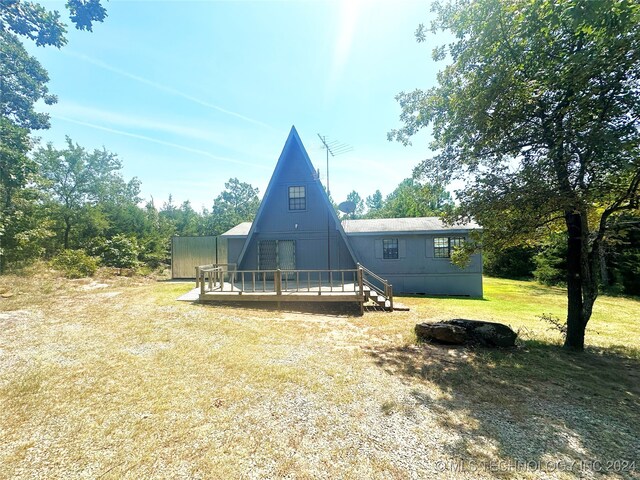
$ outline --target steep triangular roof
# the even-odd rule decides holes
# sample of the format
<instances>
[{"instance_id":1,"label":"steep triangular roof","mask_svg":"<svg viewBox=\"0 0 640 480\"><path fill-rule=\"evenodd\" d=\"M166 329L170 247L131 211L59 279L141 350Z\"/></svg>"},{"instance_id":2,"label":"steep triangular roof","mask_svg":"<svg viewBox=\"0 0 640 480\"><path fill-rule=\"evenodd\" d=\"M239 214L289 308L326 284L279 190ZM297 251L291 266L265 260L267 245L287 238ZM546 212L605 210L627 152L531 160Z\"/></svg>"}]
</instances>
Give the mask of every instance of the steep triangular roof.
<instances>
[{"instance_id":1,"label":"steep triangular roof","mask_svg":"<svg viewBox=\"0 0 640 480\"><path fill-rule=\"evenodd\" d=\"M357 258L352 248L326 192L321 183L312 164L307 152L294 126L293 125L279 158L256 215L237 261L237 266L241 265L256 229L260 222L263 212L280 174L289 162L293 161L297 156L291 154L297 150L300 154L299 158L302 158L303 165L316 180L314 184L318 190L318 192L336 226L336 228L348 249L354 263L358 263Z\"/></svg>"}]
</instances>

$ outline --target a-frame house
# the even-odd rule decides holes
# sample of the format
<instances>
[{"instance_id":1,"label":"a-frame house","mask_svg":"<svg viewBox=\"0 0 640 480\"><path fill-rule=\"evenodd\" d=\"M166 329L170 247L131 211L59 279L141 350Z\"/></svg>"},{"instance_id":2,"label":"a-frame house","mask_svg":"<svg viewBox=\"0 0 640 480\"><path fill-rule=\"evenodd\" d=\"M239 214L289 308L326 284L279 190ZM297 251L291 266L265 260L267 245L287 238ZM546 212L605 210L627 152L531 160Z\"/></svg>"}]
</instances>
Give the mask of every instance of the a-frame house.
<instances>
[{"instance_id":1,"label":"a-frame house","mask_svg":"<svg viewBox=\"0 0 640 480\"><path fill-rule=\"evenodd\" d=\"M255 219L252 224L237 259L237 270L329 270L352 269L356 268L357 258L349 244L347 237L295 128L292 127L269 183Z\"/></svg>"},{"instance_id":2,"label":"a-frame house","mask_svg":"<svg viewBox=\"0 0 640 480\"><path fill-rule=\"evenodd\" d=\"M215 239L215 250L209 256L215 263L208 265L196 265L201 301L353 301L362 305L370 299L386 308L393 308L393 293L482 296L482 258L480 253L472 255L468 267L460 268L451 263L452 252L470 238L471 231L481 228L477 224L447 225L436 217L339 220L296 130L292 127L265 193L254 221L239 224Z\"/></svg>"}]
</instances>

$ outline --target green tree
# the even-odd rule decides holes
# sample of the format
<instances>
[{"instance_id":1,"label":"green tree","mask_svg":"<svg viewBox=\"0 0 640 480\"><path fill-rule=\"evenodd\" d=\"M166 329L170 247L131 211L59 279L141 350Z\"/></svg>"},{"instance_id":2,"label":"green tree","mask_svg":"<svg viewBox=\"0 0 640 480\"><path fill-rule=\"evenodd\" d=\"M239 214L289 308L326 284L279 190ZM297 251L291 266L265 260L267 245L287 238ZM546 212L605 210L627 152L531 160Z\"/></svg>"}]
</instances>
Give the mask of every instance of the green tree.
<instances>
[{"instance_id":1,"label":"green tree","mask_svg":"<svg viewBox=\"0 0 640 480\"><path fill-rule=\"evenodd\" d=\"M478 0L433 4L436 17L430 31L446 29L453 33L454 43L434 49L435 60L450 59L450 64L438 74L438 85L426 91L401 92L397 97L402 109L402 128L390 132L388 137L406 143L420 129L430 124L434 130L432 148L439 153L419 165L418 172L427 178L466 181L466 188L457 193L460 201L459 216L473 216L484 228L486 241L509 243L525 238L532 239L541 225L560 221L567 235L567 292L568 298L566 348L583 350L585 330L598 294L599 254L611 222L625 210L638 210L640 177L640 90L640 5L637 1L599 0L567 0L560 2L544 0ZM429 29L421 25L417 31L417 40L424 41Z\"/></svg>"},{"instance_id":2,"label":"green tree","mask_svg":"<svg viewBox=\"0 0 640 480\"><path fill-rule=\"evenodd\" d=\"M206 212L199 213L194 210L189 200L184 201L179 207L174 206L172 195L169 195L168 202L165 202L160 212L160 216L172 225L172 231L171 235L186 236L193 236L205 234L206 226L206 219L209 214Z\"/></svg>"},{"instance_id":3,"label":"green tree","mask_svg":"<svg viewBox=\"0 0 640 480\"><path fill-rule=\"evenodd\" d=\"M386 197L382 208L372 213L370 216L380 218L393 218L414 217L437 216L441 214L447 206L451 205L452 201L449 193L440 186L429 184L423 184L413 178L407 178L401 182L395 190Z\"/></svg>"},{"instance_id":4,"label":"green tree","mask_svg":"<svg viewBox=\"0 0 640 480\"><path fill-rule=\"evenodd\" d=\"M602 257L601 268L603 279L603 284L610 291L614 293L623 293L629 295L640 295L640 251L640 215L627 213L619 216L611 227L612 233L608 237L605 253Z\"/></svg>"},{"instance_id":5,"label":"green tree","mask_svg":"<svg viewBox=\"0 0 640 480\"><path fill-rule=\"evenodd\" d=\"M51 208L52 217L61 224L58 230L62 239L62 247L69 250L71 229L78 224L81 218L87 218L88 208L96 205L108 195L124 184L119 172L121 164L116 155L103 149L89 152L67 137L67 145L65 149L59 150L55 149L52 144L48 144L46 148L39 148L34 155L34 159L38 165L42 181L41 188L50 195L52 201Z\"/></svg>"},{"instance_id":6,"label":"green tree","mask_svg":"<svg viewBox=\"0 0 640 480\"><path fill-rule=\"evenodd\" d=\"M29 55L17 36L9 32L0 31L0 114L3 119L11 122L14 126L30 130L44 129L49 128L49 116L45 113L35 111L35 103L41 100L48 105L56 103L56 97L48 92L47 83L49 79L48 74L35 57Z\"/></svg>"},{"instance_id":7,"label":"green tree","mask_svg":"<svg viewBox=\"0 0 640 480\"><path fill-rule=\"evenodd\" d=\"M32 145L27 130L19 127L5 117L0 117L0 272L4 271L6 259L4 251L15 247L14 233L18 224L17 220L24 212L18 207L23 203L16 201L15 195L24 188L35 169L35 165L26 154Z\"/></svg>"},{"instance_id":8,"label":"green tree","mask_svg":"<svg viewBox=\"0 0 640 480\"><path fill-rule=\"evenodd\" d=\"M110 239L96 239L91 249L92 253L100 258L102 263L107 266L118 268L121 275L123 268L135 268L138 264L138 259L139 247L135 238L119 234Z\"/></svg>"},{"instance_id":9,"label":"green tree","mask_svg":"<svg viewBox=\"0 0 640 480\"><path fill-rule=\"evenodd\" d=\"M145 217L138 235L140 250L139 259L153 268L170 262L170 258L171 236L176 234L175 226L172 220L163 215L156 209L153 200L146 203L144 209L139 209Z\"/></svg>"},{"instance_id":10,"label":"green tree","mask_svg":"<svg viewBox=\"0 0 640 480\"><path fill-rule=\"evenodd\" d=\"M362 218L363 214L364 214L365 206L364 202L358 193L354 190L347 195L347 201L353 202L355 206L354 211L346 216L346 218L351 219L355 219Z\"/></svg>"},{"instance_id":11,"label":"green tree","mask_svg":"<svg viewBox=\"0 0 640 480\"><path fill-rule=\"evenodd\" d=\"M78 245L86 247L94 237L102 237L110 238L117 234L124 234L141 239L148 230L147 219L143 210L137 206L141 202L140 193L140 183L138 179L134 178L127 182L117 173L96 184L95 189L92 193L92 201L84 204L79 213L81 220L78 224L75 232Z\"/></svg>"},{"instance_id":12,"label":"green tree","mask_svg":"<svg viewBox=\"0 0 640 480\"><path fill-rule=\"evenodd\" d=\"M483 249L483 269L485 274L496 277L516 279L532 279L536 265L534 260L536 253L536 248L528 245L518 245L503 249L497 249L487 248Z\"/></svg>"},{"instance_id":13,"label":"green tree","mask_svg":"<svg viewBox=\"0 0 640 480\"><path fill-rule=\"evenodd\" d=\"M534 258L535 268L533 272L534 277L537 281L546 285L565 285L567 276L567 243L566 234L564 233L555 233L548 236L541 245L540 250Z\"/></svg>"},{"instance_id":14,"label":"green tree","mask_svg":"<svg viewBox=\"0 0 640 480\"><path fill-rule=\"evenodd\" d=\"M20 199L16 198L27 183L33 166L28 156L33 144L28 137L32 130L49 128L49 115L35 110L34 105L39 101L49 104L55 103L56 97L48 93L47 83L49 79L47 72L33 56L29 55L21 42L21 38L32 40L39 46L54 46L59 48L66 43L66 27L57 11L49 11L37 3L18 0L0 0L0 195L1 199L0 210L0 274L4 269L6 259L5 250L17 248L18 243L24 244L24 237L35 238L33 234L36 230L45 236L41 227L24 232L17 228L24 223L15 220L24 217L24 210L17 209L18 205L24 205L29 195L23 195ZM107 15L99 0L68 0L66 5L72 22L80 30L91 30L94 21L101 22ZM20 240L16 235L23 235Z\"/></svg>"},{"instance_id":15,"label":"green tree","mask_svg":"<svg viewBox=\"0 0 640 480\"><path fill-rule=\"evenodd\" d=\"M238 224L242 222L252 221L256 214L260 204L260 201L258 196L259 190L247 183L241 182L236 178L231 178L225 185L225 190L216 197L211 213L210 231L209 234L218 235Z\"/></svg>"},{"instance_id":16,"label":"green tree","mask_svg":"<svg viewBox=\"0 0 640 480\"><path fill-rule=\"evenodd\" d=\"M35 42L39 46L54 46L59 48L67 43L66 36L66 25L61 21L59 12L55 10L49 11L37 3L19 0L0 0L0 32L8 32L25 37ZM66 7L69 12L70 19L77 29L92 31L93 23L103 21L107 16L106 11L101 4L101 0L67 0Z\"/></svg>"},{"instance_id":17,"label":"green tree","mask_svg":"<svg viewBox=\"0 0 640 480\"><path fill-rule=\"evenodd\" d=\"M367 216L371 217L375 217L379 211L383 208L383 198L382 194L380 190L376 190L372 195L366 197L365 201L367 209Z\"/></svg>"}]
</instances>

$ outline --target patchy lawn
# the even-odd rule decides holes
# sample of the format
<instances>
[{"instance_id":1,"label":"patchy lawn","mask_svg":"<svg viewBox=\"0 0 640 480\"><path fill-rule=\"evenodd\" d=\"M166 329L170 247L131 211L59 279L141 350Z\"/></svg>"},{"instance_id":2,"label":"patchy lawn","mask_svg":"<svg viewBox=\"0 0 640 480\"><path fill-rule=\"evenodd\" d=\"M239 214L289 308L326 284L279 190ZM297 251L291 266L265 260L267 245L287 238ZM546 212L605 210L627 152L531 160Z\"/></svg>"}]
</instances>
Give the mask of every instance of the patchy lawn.
<instances>
[{"instance_id":1,"label":"patchy lawn","mask_svg":"<svg viewBox=\"0 0 640 480\"><path fill-rule=\"evenodd\" d=\"M94 281L0 276L0 478L28 477L51 478L436 478L640 478L640 300L600 297L586 340L592 347L585 354L571 354L556 348L561 336L535 317L545 312L563 316L564 292L529 283L486 278L484 300L407 297L399 300L411 307L411 312L367 313L363 318L347 311L278 312L267 309L206 306L175 301L191 284L121 278ZM525 339L517 350L497 352L416 344L412 326L419 321L456 317L477 318L510 323Z\"/></svg>"}]
</instances>

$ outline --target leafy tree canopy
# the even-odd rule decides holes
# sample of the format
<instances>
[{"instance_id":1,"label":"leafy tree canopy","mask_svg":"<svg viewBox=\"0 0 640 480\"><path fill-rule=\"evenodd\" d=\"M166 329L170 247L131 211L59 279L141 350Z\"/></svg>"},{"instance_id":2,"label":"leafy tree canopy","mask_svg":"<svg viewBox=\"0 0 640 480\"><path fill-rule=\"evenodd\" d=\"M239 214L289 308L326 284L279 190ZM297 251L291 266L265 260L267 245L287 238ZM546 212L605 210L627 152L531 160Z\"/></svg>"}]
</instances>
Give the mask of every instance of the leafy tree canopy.
<instances>
[{"instance_id":1,"label":"leafy tree canopy","mask_svg":"<svg viewBox=\"0 0 640 480\"><path fill-rule=\"evenodd\" d=\"M52 104L56 102L56 97L48 93L47 83L49 79L47 72L34 57L30 56L16 36L10 33L0 31L0 115L17 126L31 130L49 128L49 118L47 114L35 111L34 106L36 102L42 99L46 104Z\"/></svg>"},{"instance_id":2,"label":"leafy tree canopy","mask_svg":"<svg viewBox=\"0 0 640 480\"><path fill-rule=\"evenodd\" d=\"M51 11L34 2L18 0L0 0L0 32L11 32L17 35L23 36L33 41L39 46L51 46L60 47L66 44L66 26L61 20L59 12L55 10ZM70 19L77 29L92 31L93 22L102 22L108 15L100 0L67 0L66 7L69 12Z\"/></svg>"},{"instance_id":3,"label":"leafy tree canopy","mask_svg":"<svg viewBox=\"0 0 640 480\"><path fill-rule=\"evenodd\" d=\"M360 218L364 215L365 206L364 202L358 193L354 190L347 195L347 201L353 202L355 206L354 211L346 215L345 218L354 219Z\"/></svg>"},{"instance_id":4,"label":"leafy tree canopy","mask_svg":"<svg viewBox=\"0 0 640 480\"><path fill-rule=\"evenodd\" d=\"M389 194L379 208L371 209L367 215L370 218L394 218L413 217L436 216L440 215L447 207L453 204L450 194L442 187L438 185L426 183L422 183L413 178L407 178L400 183L393 192Z\"/></svg>"},{"instance_id":5,"label":"leafy tree canopy","mask_svg":"<svg viewBox=\"0 0 640 480\"><path fill-rule=\"evenodd\" d=\"M365 201L369 214L379 211L383 206L383 198L382 194L380 190L376 190L372 195L368 196Z\"/></svg>"},{"instance_id":6,"label":"leafy tree canopy","mask_svg":"<svg viewBox=\"0 0 640 480\"><path fill-rule=\"evenodd\" d=\"M33 238L29 232L49 232L39 227L23 230L27 226L22 220L26 211L31 209L26 195L19 196L27 184L28 174L32 172L33 164L27 156L33 145L28 137L32 130L49 128L49 114L36 111L34 107L39 100L49 105L56 102L56 97L50 94L47 87L49 79L47 72L35 58L28 54L21 42L22 37L34 41L36 45L62 47L66 42L66 25L61 21L59 12L48 10L36 2L17 0L0 0L0 193L2 200L0 207L0 273L6 262L2 246L7 245L13 249L24 243L24 238ZM106 11L101 4L101 0L68 0L66 5L71 21L78 29L91 31L94 22L102 22L106 16ZM35 237L46 238L48 234L40 233Z\"/></svg>"},{"instance_id":7,"label":"leafy tree canopy","mask_svg":"<svg viewBox=\"0 0 640 480\"><path fill-rule=\"evenodd\" d=\"M219 194L214 201L213 207L211 213L211 230L208 234L218 235L242 222L252 221L256 214L260 204L259 195L259 190L244 182L240 182L237 178L231 178L225 185L225 190Z\"/></svg>"},{"instance_id":8,"label":"leafy tree canopy","mask_svg":"<svg viewBox=\"0 0 640 480\"><path fill-rule=\"evenodd\" d=\"M66 137L67 147L58 151L51 144L37 150L34 155L34 159L38 165L41 178L41 189L50 196L57 213L55 217L62 221L63 227L63 244L65 249L69 249L69 237L72 227L77 224L85 206L95 205L99 203L116 202L123 196L132 195L131 201L136 202L139 186L137 179L126 184L119 173L122 165L116 155L104 149L90 152Z\"/></svg>"},{"instance_id":9,"label":"leafy tree canopy","mask_svg":"<svg viewBox=\"0 0 640 480\"><path fill-rule=\"evenodd\" d=\"M421 25L416 32L418 41L425 41L427 33L446 29L454 33L453 43L434 49L434 59L451 61L438 75L438 85L428 90L399 93L402 127L389 133L389 138L407 144L418 130L430 124L433 129L433 150L439 153L418 166L418 173L430 179L462 179L468 185L457 194L460 201L459 216L473 216L482 224L489 239L506 243L535 234L537 228L550 222L560 222L568 234L567 263L568 313L567 348L583 349L584 333L598 290L598 254L612 219L625 210L638 210L640 177L640 3L627 0L470 0L433 4L436 17L430 29Z\"/></svg>"}]
</instances>

